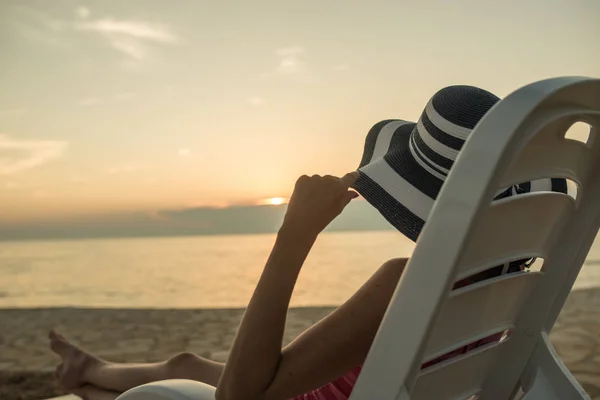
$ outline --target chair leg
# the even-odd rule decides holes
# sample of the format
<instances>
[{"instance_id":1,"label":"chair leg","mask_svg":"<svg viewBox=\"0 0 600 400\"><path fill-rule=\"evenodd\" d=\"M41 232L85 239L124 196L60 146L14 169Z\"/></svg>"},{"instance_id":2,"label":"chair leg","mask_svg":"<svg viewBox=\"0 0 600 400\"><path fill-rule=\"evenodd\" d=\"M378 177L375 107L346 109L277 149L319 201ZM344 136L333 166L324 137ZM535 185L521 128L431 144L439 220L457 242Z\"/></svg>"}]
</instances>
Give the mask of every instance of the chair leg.
<instances>
[{"instance_id":1,"label":"chair leg","mask_svg":"<svg viewBox=\"0 0 600 400\"><path fill-rule=\"evenodd\" d=\"M526 369L528 372L526 375L524 400L591 400L585 391L572 375L560 358L554 349L547 334L543 332L537 345L529 365Z\"/></svg>"}]
</instances>

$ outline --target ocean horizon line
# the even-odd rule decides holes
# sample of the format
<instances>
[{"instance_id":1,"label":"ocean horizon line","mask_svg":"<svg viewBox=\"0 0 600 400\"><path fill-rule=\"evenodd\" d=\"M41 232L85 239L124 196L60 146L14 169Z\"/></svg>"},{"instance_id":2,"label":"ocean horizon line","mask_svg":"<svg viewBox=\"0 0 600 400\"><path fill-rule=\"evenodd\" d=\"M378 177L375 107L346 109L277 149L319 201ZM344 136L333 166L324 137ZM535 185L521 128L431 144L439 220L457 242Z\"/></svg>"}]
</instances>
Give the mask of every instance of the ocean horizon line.
<instances>
[{"instance_id":1,"label":"ocean horizon line","mask_svg":"<svg viewBox=\"0 0 600 400\"><path fill-rule=\"evenodd\" d=\"M213 237L273 235L277 233L277 229L270 231L249 232L213 233L172 233L174 234L161 233L117 234L112 234L84 235L80 236L72 235L42 236L4 237L0 238L0 243L29 242L79 241L90 240L115 239L139 239L180 238L203 237ZM340 233L352 233L385 232L396 231L393 227L387 228L375 228L367 227L365 228L339 229L324 230L321 234Z\"/></svg>"}]
</instances>

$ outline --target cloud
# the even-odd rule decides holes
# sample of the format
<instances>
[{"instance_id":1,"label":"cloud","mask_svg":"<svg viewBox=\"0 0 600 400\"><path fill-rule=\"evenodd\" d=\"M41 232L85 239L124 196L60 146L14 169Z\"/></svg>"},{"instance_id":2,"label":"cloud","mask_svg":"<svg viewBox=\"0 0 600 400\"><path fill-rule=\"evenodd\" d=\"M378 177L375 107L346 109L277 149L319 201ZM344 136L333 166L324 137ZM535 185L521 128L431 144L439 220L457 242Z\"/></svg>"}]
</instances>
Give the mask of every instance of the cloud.
<instances>
[{"instance_id":1,"label":"cloud","mask_svg":"<svg viewBox=\"0 0 600 400\"><path fill-rule=\"evenodd\" d=\"M301 72L301 64L298 60L291 58L286 58L282 60L281 60L277 69L280 73L287 74L295 74Z\"/></svg>"},{"instance_id":2,"label":"cloud","mask_svg":"<svg viewBox=\"0 0 600 400\"><path fill-rule=\"evenodd\" d=\"M302 60L302 56L304 53L304 48L297 46L276 50L280 58L278 66L277 71L283 74L296 74L302 72L305 65L304 61Z\"/></svg>"},{"instance_id":3,"label":"cloud","mask_svg":"<svg viewBox=\"0 0 600 400\"><path fill-rule=\"evenodd\" d=\"M350 70L350 65L348 64L338 64L331 67L331 70L335 72L341 72Z\"/></svg>"},{"instance_id":4,"label":"cloud","mask_svg":"<svg viewBox=\"0 0 600 400\"><path fill-rule=\"evenodd\" d=\"M83 6L78 6L75 11L78 16L83 19L84 19L88 18L91 13L91 11L87 8Z\"/></svg>"},{"instance_id":5,"label":"cloud","mask_svg":"<svg viewBox=\"0 0 600 400\"><path fill-rule=\"evenodd\" d=\"M108 168L106 171L109 174L114 174L129 173L136 172L140 171L144 169L140 164L133 162L125 162L127 163L118 164Z\"/></svg>"},{"instance_id":6,"label":"cloud","mask_svg":"<svg viewBox=\"0 0 600 400\"><path fill-rule=\"evenodd\" d=\"M62 219L58 221L37 221L29 223L0 224L0 239L66 238L105 237L196 235L274 233L280 228L287 206L276 207L270 206L236 206L223 208L213 207L204 207L163 210L150 214L144 212L86 215ZM375 208L365 201L354 201L348 205L343 212L326 230L331 231L354 230L364 231L383 230L394 230ZM398 239L408 241L397 231ZM41 192L37 195L53 195Z\"/></svg>"},{"instance_id":7,"label":"cloud","mask_svg":"<svg viewBox=\"0 0 600 400\"><path fill-rule=\"evenodd\" d=\"M142 43L134 38L126 37L114 37L109 39L110 45L116 50L122 54L127 56L131 59L136 61L140 61L146 58L148 51L147 47Z\"/></svg>"},{"instance_id":8,"label":"cloud","mask_svg":"<svg viewBox=\"0 0 600 400\"><path fill-rule=\"evenodd\" d=\"M190 155L191 154L191 150L188 148L181 148L179 149L178 150L178 155L181 157L185 157Z\"/></svg>"},{"instance_id":9,"label":"cloud","mask_svg":"<svg viewBox=\"0 0 600 400\"><path fill-rule=\"evenodd\" d=\"M263 98L255 96L248 98L247 100L250 105L257 106L263 105L265 102L265 100Z\"/></svg>"},{"instance_id":10,"label":"cloud","mask_svg":"<svg viewBox=\"0 0 600 400\"><path fill-rule=\"evenodd\" d=\"M123 20L112 18L105 18L91 19L91 10L84 6L78 6L74 11L77 17L75 21L61 20L50 16L38 10L27 7L18 7L19 11L23 17L17 23L22 34L32 41L42 42L49 45L64 45L70 38L60 33L77 32L98 35L111 47L129 60L138 61L147 58L151 45L164 45L178 43L179 39L168 27L158 24L135 20Z\"/></svg>"},{"instance_id":11,"label":"cloud","mask_svg":"<svg viewBox=\"0 0 600 400\"><path fill-rule=\"evenodd\" d=\"M34 140L15 139L5 135L0 134L0 175L11 175L40 166L54 159L61 157L68 146L68 142L58 141Z\"/></svg>"},{"instance_id":12,"label":"cloud","mask_svg":"<svg viewBox=\"0 0 600 400\"><path fill-rule=\"evenodd\" d=\"M78 101L78 105L83 107L87 107L97 105L101 103L102 101L102 99L97 97L88 97L90 98L85 98Z\"/></svg>"},{"instance_id":13,"label":"cloud","mask_svg":"<svg viewBox=\"0 0 600 400\"><path fill-rule=\"evenodd\" d=\"M99 34L106 39L112 48L131 59L138 61L145 59L149 51L149 44L159 45L172 44L179 42L178 37L166 27L162 25L148 23L140 21L135 21L108 19L101 19L97 20L75 23L75 30L85 32L89 32Z\"/></svg>"},{"instance_id":14,"label":"cloud","mask_svg":"<svg viewBox=\"0 0 600 400\"><path fill-rule=\"evenodd\" d=\"M176 36L163 26L150 24L138 21L121 21L109 19L103 19L90 22L82 23L76 25L76 29L82 31L88 31L97 32L103 34L116 34L163 43L173 43L177 41Z\"/></svg>"}]
</instances>

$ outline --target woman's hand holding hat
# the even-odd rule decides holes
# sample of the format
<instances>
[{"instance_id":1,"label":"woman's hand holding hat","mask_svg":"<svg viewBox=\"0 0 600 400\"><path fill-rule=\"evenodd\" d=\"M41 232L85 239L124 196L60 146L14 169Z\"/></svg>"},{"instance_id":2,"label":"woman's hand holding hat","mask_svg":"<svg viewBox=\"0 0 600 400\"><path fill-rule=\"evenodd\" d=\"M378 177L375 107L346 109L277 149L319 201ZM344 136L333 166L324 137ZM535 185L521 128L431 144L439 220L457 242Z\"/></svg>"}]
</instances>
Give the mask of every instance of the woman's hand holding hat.
<instances>
[{"instance_id":1,"label":"woman's hand holding hat","mask_svg":"<svg viewBox=\"0 0 600 400\"><path fill-rule=\"evenodd\" d=\"M303 176L297 180L294 191L291 197L281 230L288 228L296 235L308 235L308 239L313 239L335 219L352 199L356 198L359 194L349 189L359 177L359 173L354 171L340 178L328 175L324 176L315 175L311 177Z\"/></svg>"}]
</instances>

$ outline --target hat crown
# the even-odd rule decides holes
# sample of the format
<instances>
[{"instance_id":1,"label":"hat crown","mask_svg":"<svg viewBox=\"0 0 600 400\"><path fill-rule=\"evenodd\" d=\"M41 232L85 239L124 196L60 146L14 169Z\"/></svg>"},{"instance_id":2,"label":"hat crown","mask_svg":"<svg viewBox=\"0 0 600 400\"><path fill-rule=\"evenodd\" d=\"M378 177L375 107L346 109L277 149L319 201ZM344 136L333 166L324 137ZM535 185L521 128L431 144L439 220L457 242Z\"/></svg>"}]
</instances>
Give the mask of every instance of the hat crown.
<instances>
[{"instance_id":1,"label":"hat crown","mask_svg":"<svg viewBox=\"0 0 600 400\"><path fill-rule=\"evenodd\" d=\"M436 93L430 100L423 111L411 134L411 151L417 159L443 175L447 175L458 154L472 130L483 116L500 100L497 96L485 90L472 86L456 85L443 88Z\"/></svg>"},{"instance_id":2,"label":"hat crown","mask_svg":"<svg viewBox=\"0 0 600 400\"><path fill-rule=\"evenodd\" d=\"M454 85L439 90L432 98L430 102L440 115L448 121L456 125L471 129L473 129L480 119L501 99L492 93L478 87L462 85Z\"/></svg>"}]
</instances>

